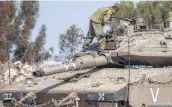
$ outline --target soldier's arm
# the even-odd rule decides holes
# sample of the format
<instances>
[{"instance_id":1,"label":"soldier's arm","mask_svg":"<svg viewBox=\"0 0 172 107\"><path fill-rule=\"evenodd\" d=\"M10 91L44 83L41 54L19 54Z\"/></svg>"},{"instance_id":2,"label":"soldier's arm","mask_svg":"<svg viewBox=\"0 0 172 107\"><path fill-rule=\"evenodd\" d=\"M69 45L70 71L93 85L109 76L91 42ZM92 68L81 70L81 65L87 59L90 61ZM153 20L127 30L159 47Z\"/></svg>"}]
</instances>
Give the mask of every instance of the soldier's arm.
<instances>
[{"instance_id":1,"label":"soldier's arm","mask_svg":"<svg viewBox=\"0 0 172 107\"><path fill-rule=\"evenodd\" d=\"M109 24L111 20L112 12L109 10L108 10L106 15L104 16L103 23L105 24Z\"/></svg>"}]
</instances>

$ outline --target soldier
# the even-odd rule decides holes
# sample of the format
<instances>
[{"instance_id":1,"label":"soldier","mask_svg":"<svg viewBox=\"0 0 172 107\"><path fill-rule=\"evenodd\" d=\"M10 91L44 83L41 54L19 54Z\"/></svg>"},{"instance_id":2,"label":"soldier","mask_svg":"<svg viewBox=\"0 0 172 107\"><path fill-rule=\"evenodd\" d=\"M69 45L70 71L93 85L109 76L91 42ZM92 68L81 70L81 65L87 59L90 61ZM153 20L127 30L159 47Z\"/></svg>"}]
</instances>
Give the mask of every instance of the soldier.
<instances>
[{"instance_id":1,"label":"soldier","mask_svg":"<svg viewBox=\"0 0 172 107\"><path fill-rule=\"evenodd\" d=\"M112 15L116 13L117 11L118 13L118 8L116 6L112 6L112 7L99 8L96 12L94 12L90 18L89 29L87 36L88 37L84 42L84 46L83 44L84 51L86 51L94 38L94 37L99 35L103 33L103 26L106 25L110 24L110 22L112 19ZM98 37L98 41L99 45L98 50L99 48L99 52L104 50L105 48L105 37L100 37L102 36Z\"/></svg>"}]
</instances>

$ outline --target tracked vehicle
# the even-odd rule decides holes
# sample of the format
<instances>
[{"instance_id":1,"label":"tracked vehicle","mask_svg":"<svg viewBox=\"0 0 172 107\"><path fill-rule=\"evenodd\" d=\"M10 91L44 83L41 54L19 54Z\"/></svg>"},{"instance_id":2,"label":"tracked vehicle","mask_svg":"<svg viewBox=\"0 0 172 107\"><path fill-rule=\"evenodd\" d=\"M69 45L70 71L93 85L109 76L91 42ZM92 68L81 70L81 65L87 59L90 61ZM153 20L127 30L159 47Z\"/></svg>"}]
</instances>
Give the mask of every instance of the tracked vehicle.
<instances>
[{"instance_id":1,"label":"tracked vehicle","mask_svg":"<svg viewBox=\"0 0 172 107\"><path fill-rule=\"evenodd\" d=\"M89 107L172 107L171 91L172 81L171 75L172 77L172 35L170 31L166 32L151 30L134 30L135 26L130 24L131 20L127 19L121 18L123 21L121 25L117 27L113 25L113 31L104 35L100 35L106 37L106 50L100 53L93 51L94 45L91 46L90 51L86 52L82 52L75 55L75 60L71 63L47 68L42 68L32 72L33 77L26 79L26 82L13 83L10 85L4 87L0 90L1 92L0 99L6 107L8 105L15 106L12 99L21 103L22 104L17 106L51 107L49 106L55 107L64 106ZM72 99L72 103L66 103L66 105L59 105L56 103L60 103L62 98L66 96L72 92L78 93L78 97L73 100ZM36 97L31 94L32 98L29 99L29 101L25 101L21 100L28 92L34 92ZM52 98L60 101L55 102ZM74 98L73 96L68 99Z\"/></svg>"}]
</instances>

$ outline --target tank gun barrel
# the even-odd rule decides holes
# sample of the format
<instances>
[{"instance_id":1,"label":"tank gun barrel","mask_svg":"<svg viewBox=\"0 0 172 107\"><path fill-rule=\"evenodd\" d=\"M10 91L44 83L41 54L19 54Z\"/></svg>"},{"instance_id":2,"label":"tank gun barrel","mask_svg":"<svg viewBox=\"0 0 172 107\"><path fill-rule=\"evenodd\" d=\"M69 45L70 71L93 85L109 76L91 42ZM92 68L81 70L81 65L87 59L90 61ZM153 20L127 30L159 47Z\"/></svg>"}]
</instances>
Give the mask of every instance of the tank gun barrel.
<instances>
[{"instance_id":1,"label":"tank gun barrel","mask_svg":"<svg viewBox=\"0 0 172 107\"><path fill-rule=\"evenodd\" d=\"M105 55L99 55L95 56L89 55L84 55L86 56L79 57L75 59L73 63L65 64L58 66L50 68L44 68L40 70L37 70L32 73L34 75L32 76L40 77L48 75L50 75L63 72L72 71L77 70L90 68L95 67L106 65L108 62L108 61Z\"/></svg>"}]
</instances>

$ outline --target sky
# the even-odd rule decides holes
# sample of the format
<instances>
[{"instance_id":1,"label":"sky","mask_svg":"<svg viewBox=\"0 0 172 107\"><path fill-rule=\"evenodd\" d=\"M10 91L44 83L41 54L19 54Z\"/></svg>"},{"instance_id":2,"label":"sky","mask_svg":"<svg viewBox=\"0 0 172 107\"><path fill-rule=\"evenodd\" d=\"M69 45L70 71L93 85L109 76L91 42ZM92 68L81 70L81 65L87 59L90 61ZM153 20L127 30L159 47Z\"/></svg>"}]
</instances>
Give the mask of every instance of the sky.
<instances>
[{"instance_id":1,"label":"sky","mask_svg":"<svg viewBox=\"0 0 172 107\"><path fill-rule=\"evenodd\" d=\"M120 2L118 1L40 1L40 6L39 17L37 20L36 27L33 29L32 34L32 40L35 40L36 36L37 36L42 25L45 24L47 28L47 34L45 48L47 49L53 46L54 48L54 55L59 55L58 42L58 37L61 33L65 33L66 30L73 24L77 25L77 27L81 28L86 36L86 33L87 35L89 24L89 18L98 8L111 6L116 2Z\"/></svg>"}]
</instances>

